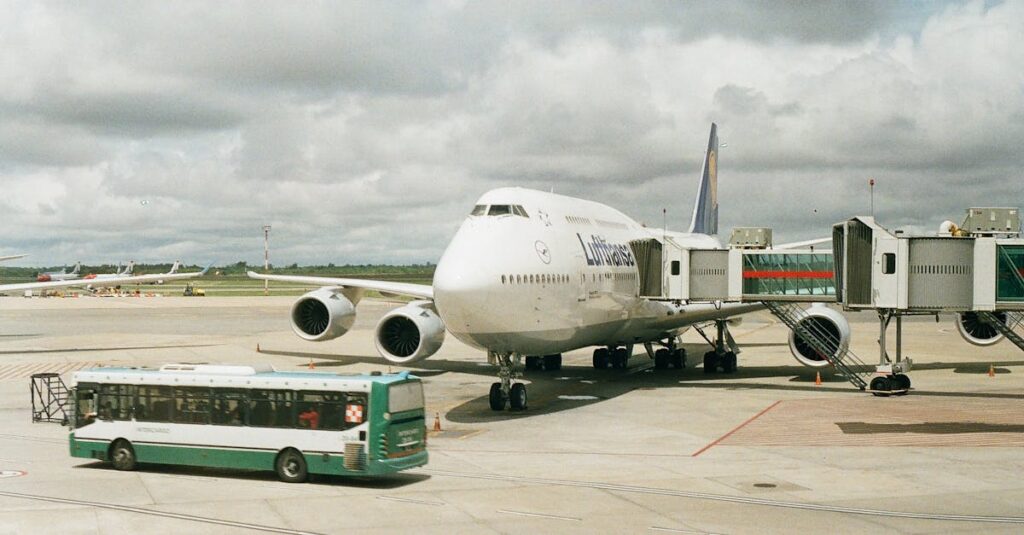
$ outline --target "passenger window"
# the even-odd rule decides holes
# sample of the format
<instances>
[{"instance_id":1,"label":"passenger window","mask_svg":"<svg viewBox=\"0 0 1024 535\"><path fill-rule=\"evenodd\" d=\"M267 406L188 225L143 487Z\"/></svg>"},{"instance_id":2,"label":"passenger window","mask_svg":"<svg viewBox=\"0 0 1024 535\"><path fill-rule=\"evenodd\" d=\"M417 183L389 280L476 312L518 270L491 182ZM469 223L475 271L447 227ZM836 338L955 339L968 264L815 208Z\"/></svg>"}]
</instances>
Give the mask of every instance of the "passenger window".
<instances>
[{"instance_id":1,"label":"passenger window","mask_svg":"<svg viewBox=\"0 0 1024 535\"><path fill-rule=\"evenodd\" d=\"M279 390L252 390L250 397L250 425L264 427L293 427L295 419L293 415L292 392Z\"/></svg>"},{"instance_id":2,"label":"passenger window","mask_svg":"<svg viewBox=\"0 0 1024 535\"><path fill-rule=\"evenodd\" d=\"M139 421L160 422L171 422L172 407L174 402L170 386L137 386L137 401L135 409L135 419Z\"/></svg>"},{"instance_id":3,"label":"passenger window","mask_svg":"<svg viewBox=\"0 0 1024 535\"><path fill-rule=\"evenodd\" d=\"M241 390L214 389L212 395L211 420L213 424L220 425L231 425L238 426L246 424L248 409L248 404L245 397L245 392Z\"/></svg>"},{"instance_id":4,"label":"passenger window","mask_svg":"<svg viewBox=\"0 0 1024 535\"><path fill-rule=\"evenodd\" d=\"M111 384L107 385L101 385L97 408L98 418L102 420L119 420L123 421L131 419L131 411L133 403L131 385L122 385Z\"/></svg>"},{"instance_id":5,"label":"passenger window","mask_svg":"<svg viewBox=\"0 0 1024 535\"><path fill-rule=\"evenodd\" d=\"M210 391L206 388L191 388L174 388L175 408L173 419L175 423L208 424L210 421Z\"/></svg>"},{"instance_id":6,"label":"passenger window","mask_svg":"<svg viewBox=\"0 0 1024 535\"><path fill-rule=\"evenodd\" d=\"M508 205L491 205L488 214L490 216L510 215L511 211L511 207Z\"/></svg>"},{"instance_id":7,"label":"passenger window","mask_svg":"<svg viewBox=\"0 0 1024 535\"><path fill-rule=\"evenodd\" d=\"M883 274L891 274L895 273L896 266L896 262L895 253L883 253Z\"/></svg>"},{"instance_id":8,"label":"passenger window","mask_svg":"<svg viewBox=\"0 0 1024 535\"><path fill-rule=\"evenodd\" d=\"M472 211L470 215L475 216L481 216L487 214L487 205L476 205Z\"/></svg>"}]
</instances>

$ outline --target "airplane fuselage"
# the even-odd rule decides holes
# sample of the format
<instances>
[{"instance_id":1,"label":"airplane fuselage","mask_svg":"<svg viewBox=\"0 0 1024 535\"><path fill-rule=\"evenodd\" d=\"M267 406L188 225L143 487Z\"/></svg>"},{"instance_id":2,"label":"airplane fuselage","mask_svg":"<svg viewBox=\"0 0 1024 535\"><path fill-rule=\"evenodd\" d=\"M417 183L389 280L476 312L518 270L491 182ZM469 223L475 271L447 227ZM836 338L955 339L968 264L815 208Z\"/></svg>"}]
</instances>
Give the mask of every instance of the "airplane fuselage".
<instances>
[{"instance_id":1,"label":"airplane fuselage","mask_svg":"<svg viewBox=\"0 0 1024 535\"><path fill-rule=\"evenodd\" d=\"M662 339L677 333L690 324L758 308L757 306L729 307L727 311L713 305L689 305L641 298L639 273L629 241L662 237L663 230L647 228L609 206L590 201L521 188L503 188L484 193L471 216L465 220L438 263L433 283L436 308L450 333L469 345L495 352L534 355L554 354L582 347L627 345ZM722 247L718 240L708 235L667 232L668 236L685 247L704 249Z\"/></svg>"}]
</instances>

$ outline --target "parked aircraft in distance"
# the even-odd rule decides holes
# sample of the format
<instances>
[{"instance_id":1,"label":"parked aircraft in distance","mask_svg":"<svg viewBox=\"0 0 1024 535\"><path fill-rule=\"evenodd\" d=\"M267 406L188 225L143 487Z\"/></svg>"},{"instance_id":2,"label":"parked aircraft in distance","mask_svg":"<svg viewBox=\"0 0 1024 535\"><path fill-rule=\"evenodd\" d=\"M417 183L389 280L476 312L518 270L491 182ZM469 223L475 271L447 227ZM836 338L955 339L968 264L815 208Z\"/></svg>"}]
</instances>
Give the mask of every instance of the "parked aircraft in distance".
<instances>
[{"instance_id":1,"label":"parked aircraft in distance","mask_svg":"<svg viewBox=\"0 0 1024 535\"><path fill-rule=\"evenodd\" d=\"M37 278L37 282L61 281L78 279L80 275L81 264L79 261L69 273L66 268L58 272L50 272L40 273Z\"/></svg>"},{"instance_id":2,"label":"parked aircraft in distance","mask_svg":"<svg viewBox=\"0 0 1024 535\"><path fill-rule=\"evenodd\" d=\"M209 264L202 271L185 273L166 273L143 275L130 275L126 277L83 280L77 279L71 280L22 283L0 284L0 294L6 294L34 290L49 290L61 288L88 286L94 287L117 286L133 284L142 284L161 283L168 280L178 280L189 279L205 275L213 264Z\"/></svg>"},{"instance_id":3,"label":"parked aircraft in distance","mask_svg":"<svg viewBox=\"0 0 1024 535\"><path fill-rule=\"evenodd\" d=\"M17 255L0 256L0 261L4 261L16 259L25 257L28 255L24 254L21 254Z\"/></svg>"},{"instance_id":4,"label":"parked aircraft in distance","mask_svg":"<svg viewBox=\"0 0 1024 535\"><path fill-rule=\"evenodd\" d=\"M249 274L252 278L323 286L299 298L290 312L294 332L307 341L325 341L341 336L352 327L360 298L369 290L417 299L382 316L375 330L376 349L390 364L411 364L435 354L443 342L446 330L463 342L487 352L489 361L497 365L499 381L491 385L489 399L492 410L523 409L527 404L526 386L518 380L517 364L524 357L526 369L560 369L562 352L595 345L592 362L595 368L625 368L634 344L644 344L657 369L685 365L685 353L678 338L688 327L713 322L717 328L714 349L703 356L705 373L736 371L738 349L728 332L728 319L763 308L761 304L698 304L641 298L636 244L671 240L686 249L721 249L718 233L717 172L718 137L716 124L712 125L690 227L687 233L648 228L613 208L593 201L522 188L501 188L484 193L452 239L436 267L433 286L392 282L322 277ZM842 315L826 307L810 307L804 320L829 325L848 344L850 327ZM818 368L829 363L812 349L791 340L791 351L801 363Z\"/></svg>"}]
</instances>

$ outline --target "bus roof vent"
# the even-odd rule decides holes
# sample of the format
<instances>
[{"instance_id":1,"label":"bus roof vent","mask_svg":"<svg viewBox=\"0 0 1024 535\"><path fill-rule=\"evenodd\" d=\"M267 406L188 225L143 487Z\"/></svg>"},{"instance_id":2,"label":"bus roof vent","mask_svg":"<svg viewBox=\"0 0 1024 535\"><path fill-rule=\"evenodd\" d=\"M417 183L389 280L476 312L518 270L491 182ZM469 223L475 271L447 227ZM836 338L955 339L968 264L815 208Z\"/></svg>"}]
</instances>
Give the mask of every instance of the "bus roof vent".
<instances>
[{"instance_id":1,"label":"bus roof vent","mask_svg":"<svg viewBox=\"0 0 1024 535\"><path fill-rule=\"evenodd\" d=\"M240 365L198 364L166 364L160 367L161 372L200 374L233 375L253 375L258 373L271 372L275 371L273 367L269 365Z\"/></svg>"}]
</instances>

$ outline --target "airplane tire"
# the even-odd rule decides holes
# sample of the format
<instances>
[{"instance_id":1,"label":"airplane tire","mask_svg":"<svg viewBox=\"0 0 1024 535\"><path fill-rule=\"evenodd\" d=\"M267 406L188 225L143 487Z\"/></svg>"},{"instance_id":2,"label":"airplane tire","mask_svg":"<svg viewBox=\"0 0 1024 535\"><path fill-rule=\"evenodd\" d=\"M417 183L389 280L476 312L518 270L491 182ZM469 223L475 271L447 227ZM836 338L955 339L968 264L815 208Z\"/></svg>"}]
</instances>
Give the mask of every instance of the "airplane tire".
<instances>
[{"instance_id":1,"label":"airplane tire","mask_svg":"<svg viewBox=\"0 0 1024 535\"><path fill-rule=\"evenodd\" d=\"M709 374L716 373L719 363L719 356L713 351L705 353L703 361L704 361L704 373Z\"/></svg>"},{"instance_id":2,"label":"airplane tire","mask_svg":"<svg viewBox=\"0 0 1024 535\"><path fill-rule=\"evenodd\" d=\"M537 370L541 369L541 357L535 356L526 356L525 359L525 370Z\"/></svg>"},{"instance_id":3,"label":"airplane tire","mask_svg":"<svg viewBox=\"0 0 1024 535\"><path fill-rule=\"evenodd\" d=\"M612 362L613 368L624 369L627 367L628 358L629 356L627 350L624 348L617 348L613 353L612 358Z\"/></svg>"},{"instance_id":4,"label":"airplane tire","mask_svg":"<svg viewBox=\"0 0 1024 535\"><path fill-rule=\"evenodd\" d=\"M730 351L724 354L721 359L722 363L723 373L735 373L737 370L737 357L735 353Z\"/></svg>"},{"instance_id":5,"label":"airplane tire","mask_svg":"<svg viewBox=\"0 0 1024 535\"><path fill-rule=\"evenodd\" d=\"M506 400L502 392L500 383L493 383L490 388L489 399L490 408L494 411L503 411L505 408Z\"/></svg>"},{"instance_id":6,"label":"airplane tire","mask_svg":"<svg viewBox=\"0 0 1024 535\"><path fill-rule=\"evenodd\" d=\"M605 348L600 348L593 351L593 367L596 369L604 369L608 367L609 361L609 351Z\"/></svg>"},{"instance_id":7,"label":"airplane tire","mask_svg":"<svg viewBox=\"0 0 1024 535\"><path fill-rule=\"evenodd\" d=\"M673 366L678 369L683 369L685 366L685 350L677 349L671 353Z\"/></svg>"},{"instance_id":8,"label":"airplane tire","mask_svg":"<svg viewBox=\"0 0 1024 535\"><path fill-rule=\"evenodd\" d=\"M525 410L527 407L527 394L525 385L521 383L516 383L512 385L510 395L510 405L511 410Z\"/></svg>"},{"instance_id":9,"label":"airplane tire","mask_svg":"<svg viewBox=\"0 0 1024 535\"><path fill-rule=\"evenodd\" d=\"M666 349L659 349L655 352L654 363L655 369L659 370L668 368L669 364L670 356L670 352Z\"/></svg>"},{"instance_id":10,"label":"airplane tire","mask_svg":"<svg viewBox=\"0 0 1024 535\"><path fill-rule=\"evenodd\" d=\"M561 369L562 361L562 354L556 354L554 355L547 355L543 357L543 366L545 370L550 371L556 371Z\"/></svg>"}]
</instances>

